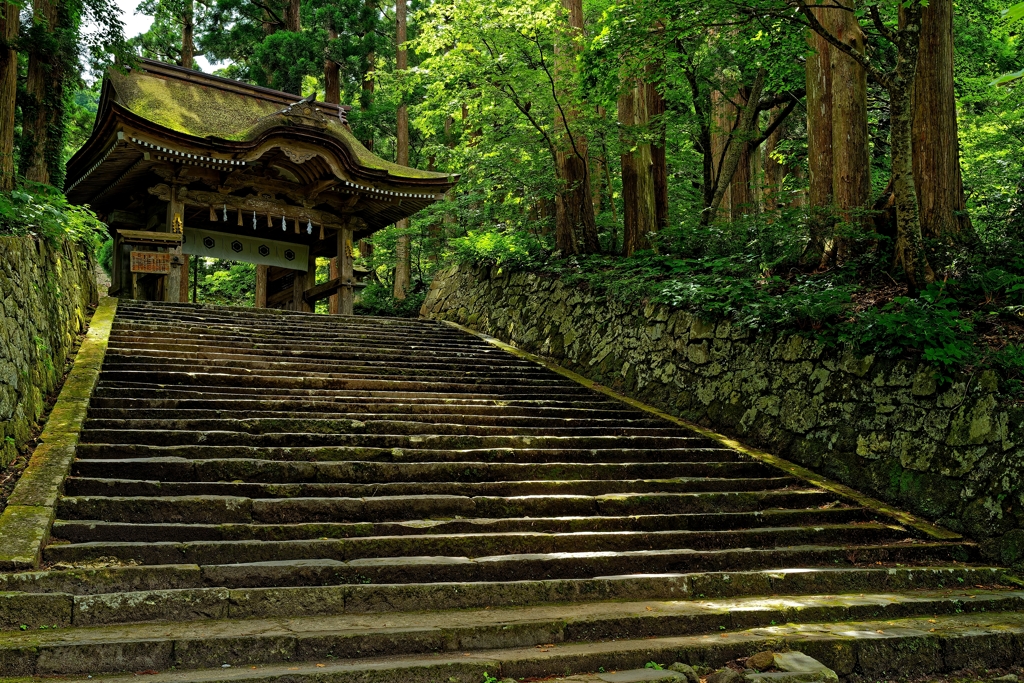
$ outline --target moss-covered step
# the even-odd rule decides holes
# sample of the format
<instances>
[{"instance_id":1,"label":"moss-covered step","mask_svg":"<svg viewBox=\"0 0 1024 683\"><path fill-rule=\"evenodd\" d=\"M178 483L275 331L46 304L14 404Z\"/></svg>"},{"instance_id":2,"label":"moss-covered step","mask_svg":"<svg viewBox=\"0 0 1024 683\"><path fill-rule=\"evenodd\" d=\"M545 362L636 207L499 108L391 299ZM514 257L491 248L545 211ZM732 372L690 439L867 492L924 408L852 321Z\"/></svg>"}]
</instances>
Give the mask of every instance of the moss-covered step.
<instances>
[{"instance_id":1,"label":"moss-covered step","mask_svg":"<svg viewBox=\"0 0 1024 683\"><path fill-rule=\"evenodd\" d=\"M713 634L565 644L550 641L538 647L529 643L529 630L512 650L481 649L492 639L483 636L465 648L451 647L462 643L453 638L421 636L420 646L440 645L442 653L400 656L401 647L375 658L355 650L355 659L335 659L328 655L315 634L305 641L284 630L277 641L268 634L255 662L239 655L230 643L197 640L193 634L174 641L125 641L123 645L103 649L97 642L92 659L86 659L73 647L45 646L58 632L35 638L10 665L12 675L47 675L50 671L79 670L83 681L87 672L100 673L106 666L132 675L143 669L151 674L150 682L234 682L293 681L385 683L479 683L485 672L519 679L557 670L561 675L602 670L641 668L648 662L682 662L718 667L728 661L766 650L798 650L810 655L840 675L884 676L913 671L931 674L968 667L1000 667L1014 664L1024 641L1024 619L1019 612L996 613L806 624L781 624ZM186 670L176 667L177 662L206 660L208 669ZM118 681L120 677L91 675L91 681ZM347 643L353 650L364 643L354 636ZM515 638L518 629L504 636Z\"/></svg>"}]
</instances>

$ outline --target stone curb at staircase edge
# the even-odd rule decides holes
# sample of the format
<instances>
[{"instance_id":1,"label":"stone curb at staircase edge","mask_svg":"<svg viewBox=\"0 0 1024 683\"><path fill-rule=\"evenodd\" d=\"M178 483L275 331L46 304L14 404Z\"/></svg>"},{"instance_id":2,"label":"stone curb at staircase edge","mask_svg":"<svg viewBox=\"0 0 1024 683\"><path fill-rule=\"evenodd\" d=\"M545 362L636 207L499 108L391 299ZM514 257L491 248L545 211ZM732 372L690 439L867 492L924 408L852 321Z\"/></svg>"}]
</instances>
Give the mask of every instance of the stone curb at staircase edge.
<instances>
[{"instance_id":1,"label":"stone curb at staircase edge","mask_svg":"<svg viewBox=\"0 0 1024 683\"><path fill-rule=\"evenodd\" d=\"M40 441L0 517L0 571L36 570L40 566L42 548L48 539L55 514L55 508L74 459L76 446L92 393L104 359L117 305L117 298L104 297L100 300L91 320L89 329L74 359L74 363L40 436Z\"/></svg>"},{"instance_id":2,"label":"stone curb at staircase edge","mask_svg":"<svg viewBox=\"0 0 1024 683\"><path fill-rule=\"evenodd\" d=\"M602 385L559 365L550 359L525 351L493 337L449 320L437 319L446 325L477 337L498 348L519 357L538 364L562 376L595 391L688 429L761 462L778 468L815 486L852 501L876 513L890 518L902 525L908 526L934 540L953 541L964 539L961 535L933 524L919 517L893 507L842 484L835 482L808 469L777 456L745 445L740 442L684 419L680 418Z\"/></svg>"}]
</instances>

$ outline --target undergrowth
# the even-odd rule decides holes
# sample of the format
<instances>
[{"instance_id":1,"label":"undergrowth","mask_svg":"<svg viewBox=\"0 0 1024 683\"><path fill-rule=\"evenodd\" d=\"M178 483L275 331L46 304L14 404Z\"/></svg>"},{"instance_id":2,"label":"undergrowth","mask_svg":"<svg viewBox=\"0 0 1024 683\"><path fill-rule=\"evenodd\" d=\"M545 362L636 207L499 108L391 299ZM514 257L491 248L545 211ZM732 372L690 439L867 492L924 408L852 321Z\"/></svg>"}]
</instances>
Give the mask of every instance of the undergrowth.
<instances>
[{"instance_id":1,"label":"undergrowth","mask_svg":"<svg viewBox=\"0 0 1024 683\"><path fill-rule=\"evenodd\" d=\"M15 236L30 235L43 239L54 245L65 239L82 244L93 250L98 248L107 232L104 224L86 207L69 204L61 191L47 185L21 180L16 188L9 192L0 192L0 235L11 235Z\"/></svg>"},{"instance_id":2,"label":"undergrowth","mask_svg":"<svg viewBox=\"0 0 1024 683\"><path fill-rule=\"evenodd\" d=\"M789 332L809 336L828 346L849 346L859 352L887 356L918 357L933 369L940 384L952 381L958 373L980 366L998 369L1009 392L1024 399L1024 242L1019 234L981 234L978 243L958 251L934 244L928 246L940 280L915 293L909 293L883 255L892 253L886 237L845 225L854 257L826 272L817 272L805 262L805 217L796 210L770 219L759 216L707 228L692 223L658 233L652 249L627 258L603 255L560 257L543 238L528 233L471 232L452 243L454 260L512 270L543 272L621 302L648 301L690 311L710 320L728 320L740 327L755 330Z\"/></svg>"}]
</instances>

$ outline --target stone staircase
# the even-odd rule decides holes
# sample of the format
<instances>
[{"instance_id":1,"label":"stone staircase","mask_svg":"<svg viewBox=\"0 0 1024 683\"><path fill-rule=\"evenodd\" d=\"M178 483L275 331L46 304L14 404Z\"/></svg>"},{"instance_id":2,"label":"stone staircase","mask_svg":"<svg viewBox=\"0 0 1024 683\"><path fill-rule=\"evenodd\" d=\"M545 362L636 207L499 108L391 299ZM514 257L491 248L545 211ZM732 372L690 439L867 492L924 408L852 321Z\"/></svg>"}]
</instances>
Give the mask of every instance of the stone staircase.
<instances>
[{"instance_id":1,"label":"stone staircase","mask_svg":"<svg viewBox=\"0 0 1024 683\"><path fill-rule=\"evenodd\" d=\"M0 677L51 676L95 681L144 672L152 681L484 683L486 676L522 679L682 662L714 666L767 648L807 652L842 675L926 674L964 668L1011 666L1024 650L1024 591L1002 569L981 564L973 544L938 540L645 412L629 407L453 328L426 321L358 318L123 301L119 305L105 360L40 571L0 575Z\"/></svg>"}]
</instances>

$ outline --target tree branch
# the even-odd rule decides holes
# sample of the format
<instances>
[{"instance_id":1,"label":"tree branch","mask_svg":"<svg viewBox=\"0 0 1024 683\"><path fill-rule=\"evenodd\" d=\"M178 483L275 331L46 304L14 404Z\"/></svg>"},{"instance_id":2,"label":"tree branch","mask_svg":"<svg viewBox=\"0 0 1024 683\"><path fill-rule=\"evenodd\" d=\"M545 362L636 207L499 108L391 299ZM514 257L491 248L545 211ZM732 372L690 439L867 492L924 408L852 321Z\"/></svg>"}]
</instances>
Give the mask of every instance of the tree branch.
<instances>
[{"instance_id":1,"label":"tree branch","mask_svg":"<svg viewBox=\"0 0 1024 683\"><path fill-rule=\"evenodd\" d=\"M875 68L868 58L837 38L822 25L813 11L804 0L797 0L797 10L803 15L811 29L834 47L848 56L859 64L879 83L888 89L891 83L891 79L889 75L882 72Z\"/></svg>"}]
</instances>

